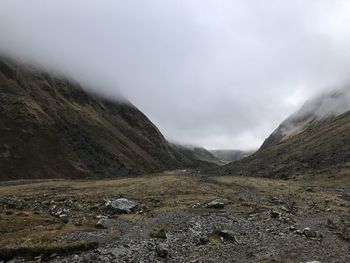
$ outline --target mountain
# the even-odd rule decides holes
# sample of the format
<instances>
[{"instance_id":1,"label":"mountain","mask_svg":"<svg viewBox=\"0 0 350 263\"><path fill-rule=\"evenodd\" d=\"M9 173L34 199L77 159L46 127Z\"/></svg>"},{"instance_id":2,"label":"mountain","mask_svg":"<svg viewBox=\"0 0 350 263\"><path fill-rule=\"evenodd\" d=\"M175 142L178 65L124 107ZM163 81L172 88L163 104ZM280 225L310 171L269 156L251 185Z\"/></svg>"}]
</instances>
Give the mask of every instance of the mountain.
<instances>
[{"instance_id":1,"label":"mountain","mask_svg":"<svg viewBox=\"0 0 350 263\"><path fill-rule=\"evenodd\" d=\"M0 59L0 180L44 178L78 178L95 177L100 178L122 176L130 174L138 174L198 165L197 161L186 156L168 143L153 123L141 112L129 102L107 99L87 91L78 84L72 81L56 77L28 66L21 65L7 59Z\"/></svg>"},{"instance_id":2,"label":"mountain","mask_svg":"<svg viewBox=\"0 0 350 263\"><path fill-rule=\"evenodd\" d=\"M231 150L210 150L210 153L216 157L218 159L223 162L228 163L233 161L237 161L246 157L252 154L254 152L252 151Z\"/></svg>"},{"instance_id":3,"label":"mountain","mask_svg":"<svg viewBox=\"0 0 350 263\"><path fill-rule=\"evenodd\" d=\"M323 95L313 100L306 102L304 106L299 111L288 118L275 130L258 151L250 156L239 161L224 166L220 171L221 174L232 175L257 176L276 178L287 178L304 174L334 173L350 167L350 114L348 105L350 102L348 99L349 89L343 89Z\"/></svg>"},{"instance_id":4,"label":"mountain","mask_svg":"<svg viewBox=\"0 0 350 263\"><path fill-rule=\"evenodd\" d=\"M325 93L313 99L308 101L303 105L301 109L289 117L284 121L281 124L265 141L261 147L262 149L286 139L303 131L309 127L323 120L332 118L350 110L350 89L346 88L342 88L331 92Z\"/></svg>"},{"instance_id":5,"label":"mountain","mask_svg":"<svg viewBox=\"0 0 350 263\"><path fill-rule=\"evenodd\" d=\"M203 162L203 163L207 163L207 167L210 164L223 165L225 162L222 161L215 156L209 151L206 149L202 147L184 145L174 144L172 144L173 148L177 149L177 150L190 159L192 159Z\"/></svg>"}]
</instances>

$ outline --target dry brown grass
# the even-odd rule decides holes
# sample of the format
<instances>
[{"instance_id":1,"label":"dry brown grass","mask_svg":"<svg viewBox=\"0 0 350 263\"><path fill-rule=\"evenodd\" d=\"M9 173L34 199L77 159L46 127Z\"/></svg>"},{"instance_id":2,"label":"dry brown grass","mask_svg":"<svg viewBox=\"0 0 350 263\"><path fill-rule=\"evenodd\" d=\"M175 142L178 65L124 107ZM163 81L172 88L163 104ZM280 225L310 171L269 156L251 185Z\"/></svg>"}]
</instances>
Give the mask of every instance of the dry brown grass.
<instances>
[{"instance_id":1,"label":"dry brown grass","mask_svg":"<svg viewBox=\"0 0 350 263\"><path fill-rule=\"evenodd\" d=\"M149 200L150 202L159 201L162 206L170 206L178 202L188 204L201 201L204 202L223 195L225 192L232 195L233 190L225 189L223 190L221 186L210 182L206 182L202 181L198 178L178 175L153 175L148 176L110 180L71 181L67 180L57 181L48 181L29 184L25 184L8 186L0 186L1 191L0 196L9 196L13 195L20 196L38 196L54 192L57 198L58 196L62 198L74 196L77 198L84 196L85 198L100 199L105 197L124 196L137 200Z\"/></svg>"},{"instance_id":2,"label":"dry brown grass","mask_svg":"<svg viewBox=\"0 0 350 263\"><path fill-rule=\"evenodd\" d=\"M61 201L73 198L89 205L103 205L104 199L122 196L137 201L146 214L119 215L118 220L136 221L147 220L148 213L167 211L174 209L187 209L198 202L202 204L223 196L231 196L234 191L223 187L214 183L202 181L198 178L167 173L134 178L123 178L112 180L74 181L65 180L55 181L45 181L4 186L0 186L0 199L6 197L28 198L32 200L48 200ZM48 213L35 213L29 209L19 212L14 209L3 210L0 214L0 247L5 247L11 250L27 247L34 247L36 251L40 247L53 247L63 245L57 242L57 237L74 232L81 232L98 231L94 226L96 222L95 215L91 215L91 210L75 211L79 217L86 217L85 221L79 224L70 223L66 224Z\"/></svg>"},{"instance_id":3,"label":"dry brown grass","mask_svg":"<svg viewBox=\"0 0 350 263\"><path fill-rule=\"evenodd\" d=\"M85 218L79 225L72 222L64 224L48 213L36 213L27 208L22 211L0 209L0 247L6 247L12 251L28 251L23 247L32 248L34 252L48 247L47 251L52 251L55 246L61 252L61 246L71 246L75 249L75 243L59 243L56 237L77 232L83 232L100 231L95 228L97 210L92 211L90 207L103 206L104 199L122 196L137 201L143 212L139 214L129 214L117 216L114 220L135 221L140 221L147 224L154 213L176 210L190 209L199 203L202 208L191 210L196 213L209 212L203 207L206 203L216 199L225 199L228 207L232 207L236 213L245 216L263 211L268 211L281 207L270 202L270 198L276 196L285 200L292 198L298 201L301 207L308 202L312 202L322 207L330 208L334 211L345 211L348 207L345 200L341 199L334 190L339 184L323 176L319 178L314 178L312 182L301 179L293 181L240 177L218 177L203 179L196 177L182 175L181 172L158 174L139 177L130 177L111 180L71 181L67 180L53 181L45 181L12 185L0 185L0 199L15 196L23 199L60 201L74 198L78 202L86 204L88 208L79 210L79 206L73 206L72 209L79 218ZM155 236L163 235L159 229L167 230L177 226L168 225L164 226L151 226L157 228L154 232ZM214 246L218 240L214 234L208 239ZM349 187L350 183L345 179L340 181L342 187ZM115 235L116 230L106 232L106 235ZM314 191L306 191L306 187L312 187ZM302 208L299 214L308 212Z\"/></svg>"}]
</instances>

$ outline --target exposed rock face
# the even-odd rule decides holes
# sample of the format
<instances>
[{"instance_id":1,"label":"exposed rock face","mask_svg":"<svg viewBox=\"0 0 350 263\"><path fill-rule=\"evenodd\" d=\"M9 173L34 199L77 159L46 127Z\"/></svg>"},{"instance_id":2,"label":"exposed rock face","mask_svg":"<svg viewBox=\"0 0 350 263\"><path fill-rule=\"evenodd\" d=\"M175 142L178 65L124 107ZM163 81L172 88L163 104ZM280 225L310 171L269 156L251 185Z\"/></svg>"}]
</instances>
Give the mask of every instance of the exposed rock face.
<instances>
[{"instance_id":1,"label":"exposed rock face","mask_svg":"<svg viewBox=\"0 0 350 263\"><path fill-rule=\"evenodd\" d=\"M79 84L49 75L26 66L19 65L4 59L0 60L0 180L17 179L50 178L78 178L95 177L99 178L120 176L180 168L196 165L196 161L190 159L171 146L159 131L145 115L129 102L106 99L91 93L82 88Z\"/></svg>"}]
</instances>

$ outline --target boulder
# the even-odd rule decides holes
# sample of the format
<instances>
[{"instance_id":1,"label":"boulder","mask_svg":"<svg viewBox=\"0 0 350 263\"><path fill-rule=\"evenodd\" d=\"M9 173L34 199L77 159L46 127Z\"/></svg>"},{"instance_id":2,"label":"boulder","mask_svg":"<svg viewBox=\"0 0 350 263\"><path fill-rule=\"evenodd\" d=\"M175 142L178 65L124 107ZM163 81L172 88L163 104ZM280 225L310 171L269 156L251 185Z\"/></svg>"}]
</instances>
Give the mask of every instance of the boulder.
<instances>
[{"instance_id":1,"label":"boulder","mask_svg":"<svg viewBox=\"0 0 350 263\"><path fill-rule=\"evenodd\" d=\"M222 209L224 208L225 204L222 202L216 200L214 201L213 201L207 204L206 207L207 208Z\"/></svg>"},{"instance_id":2,"label":"boulder","mask_svg":"<svg viewBox=\"0 0 350 263\"><path fill-rule=\"evenodd\" d=\"M111 215L118 214L127 214L131 213L136 209L137 205L136 203L125 198L119 198L119 199L112 200L114 199L108 200L106 201L105 208L106 212Z\"/></svg>"}]
</instances>

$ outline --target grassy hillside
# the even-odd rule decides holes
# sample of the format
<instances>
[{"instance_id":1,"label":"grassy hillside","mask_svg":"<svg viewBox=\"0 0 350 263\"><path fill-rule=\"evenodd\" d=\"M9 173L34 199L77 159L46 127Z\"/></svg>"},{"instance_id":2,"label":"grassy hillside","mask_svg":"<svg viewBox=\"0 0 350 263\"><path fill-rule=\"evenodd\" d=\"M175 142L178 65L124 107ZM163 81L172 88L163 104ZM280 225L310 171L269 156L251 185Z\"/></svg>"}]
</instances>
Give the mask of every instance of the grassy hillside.
<instances>
[{"instance_id":1,"label":"grassy hillside","mask_svg":"<svg viewBox=\"0 0 350 263\"><path fill-rule=\"evenodd\" d=\"M146 116L129 102L108 100L87 92L76 83L54 77L25 66L21 66L3 59L0 63L0 180L35 178L58 178L111 177L185 167L197 164L194 160L190 159L171 147L159 131Z\"/></svg>"},{"instance_id":2,"label":"grassy hillside","mask_svg":"<svg viewBox=\"0 0 350 263\"><path fill-rule=\"evenodd\" d=\"M197 162L202 162L202 166L210 166L221 165L226 164L220 160L216 157L209 151L202 147L187 146L176 144L171 144L173 148L180 152L185 156L186 156L190 159L193 159L199 161Z\"/></svg>"},{"instance_id":3,"label":"grassy hillside","mask_svg":"<svg viewBox=\"0 0 350 263\"><path fill-rule=\"evenodd\" d=\"M275 178L285 178L293 176L324 173L329 175L350 168L350 111L336 117L332 117L309 124L304 130L296 134L262 148L254 154L240 161L231 163L219 169L215 169L211 171L212 173L228 175L261 176Z\"/></svg>"}]
</instances>

